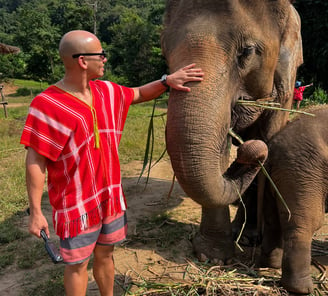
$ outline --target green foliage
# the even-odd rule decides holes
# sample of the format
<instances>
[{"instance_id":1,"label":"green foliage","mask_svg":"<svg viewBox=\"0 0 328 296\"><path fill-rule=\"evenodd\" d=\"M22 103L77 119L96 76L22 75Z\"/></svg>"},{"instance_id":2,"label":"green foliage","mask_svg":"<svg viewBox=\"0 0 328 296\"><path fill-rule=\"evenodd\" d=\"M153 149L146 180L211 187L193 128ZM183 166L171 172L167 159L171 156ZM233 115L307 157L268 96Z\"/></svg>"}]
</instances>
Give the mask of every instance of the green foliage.
<instances>
[{"instance_id":1,"label":"green foliage","mask_svg":"<svg viewBox=\"0 0 328 296\"><path fill-rule=\"evenodd\" d=\"M324 104L328 104L328 95L326 91L321 88L317 87L312 94L308 97L304 99L305 105L313 105Z\"/></svg>"},{"instance_id":2,"label":"green foliage","mask_svg":"<svg viewBox=\"0 0 328 296\"><path fill-rule=\"evenodd\" d=\"M26 71L27 67L23 54L13 55L14 54L11 54L7 55L0 55L0 78L5 77L11 77L22 78L24 75Z\"/></svg>"},{"instance_id":3,"label":"green foliage","mask_svg":"<svg viewBox=\"0 0 328 296\"><path fill-rule=\"evenodd\" d=\"M130 0L126 1L120 0L113 1L99 0L46 0L18 1L0 0L0 17L2 21L0 25L0 41L20 47L22 52L17 55L0 56L0 72L3 78L9 77L14 78L42 79L52 83L59 80L63 75L63 67L58 55L58 46L61 36L70 30L81 29L96 33L103 44L104 49L112 51L111 56L107 64L107 68L111 69L113 77L127 85L133 86L142 84L160 76L167 69L160 50L160 39L161 21L164 10L164 2L160 0Z\"/></svg>"},{"instance_id":4,"label":"green foliage","mask_svg":"<svg viewBox=\"0 0 328 296\"><path fill-rule=\"evenodd\" d=\"M60 28L61 35L71 30L83 29L89 31L93 32L93 23L94 19L93 10L91 4L87 4L90 2L71 0L66 1L54 1L49 3L48 8L50 12L50 16L52 25L56 27Z\"/></svg>"},{"instance_id":5,"label":"green foliage","mask_svg":"<svg viewBox=\"0 0 328 296\"><path fill-rule=\"evenodd\" d=\"M19 20L17 23L17 32L14 41L19 45L26 56L27 72L32 79L49 79L53 73L54 64L59 61L57 46L60 37L60 33L57 27L52 25L50 15L46 5L38 5L39 1L32 1L24 4L17 9L17 15ZM38 6L38 10L34 8Z\"/></svg>"},{"instance_id":6,"label":"green foliage","mask_svg":"<svg viewBox=\"0 0 328 296\"><path fill-rule=\"evenodd\" d=\"M104 42L103 47L109 50L111 55L107 64L112 73L113 77L127 85L132 86L139 85L152 80L166 71L166 65L161 53L160 42L160 34L165 5L165 0L117 0L113 1L99 0L46 0L42 1L32 0L0 0L0 41L22 48L22 53L15 55L0 56L0 72L4 78L8 77L42 79L52 83L60 79L63 74L63 68L58 56L58 44L62 35L68 31L76 29L83 29L96 33L100 40ZM305 81L313 81L327 91L328 85L327 79L328 47L327 33L328 2L324 0L299 0L294 4L301 16L304 58L304 63L299 70L299 75L303 77Z\"/></svg>"},{"instance_id":7,"label":"green foliage","mask_svg":"<svg viewBox=\"0 0 328 296\"><path fill-rule=\"evenodd\" d=\"M165 5L165 1L161 0L60 0L0 0L0 41L9 44L22 48L22 53L15 55L0 56L0 72L3 78L12 77L42 79L52 83L60 79L63 74L63 68L58 56L58 46L61 36L68 31L76 29L83 29L96 33L100 40L104 42L103 47L111 52L110 58L107 64L112 73L113 77L127 85L132 86L139 85L152 80L166 71L166 65L161 53L160 42L160 34ZM305 81L314 81L315 85L328 91L328 38L327 34L328 4L327 0L297 0L294 5L301 16L304 59L304 63L299 70L299 76L303 77Z\"/></svg>"},{"instance_id":8,"label":"green foliage","mask_svg":"<svg viewBox=\"0 0 328 296\"><path fill-rule=\"evenodd\" d=\"M4 8L10 12L15 11L17 7L18 7L27 0L0 0L0 7Z\"/></svg>"},{"instance_id":9,"label":"green foliage","mask_svg":"<svg viewBox=\"0 0 328 296\"><path fill-rule=\"evenodd\" d=\"M11 12L7 11L5 7L0 4L0 20L1 18L0 27L0 38L1 42L2 42L10 44L13 39L15 32L15 27L16 23L15 18L15 12Z\"/></svg>"},{"instance_id":10,"label":"green foliage","mask_svg":"<svg viewBox=\"0 0 328 296\"><path fill-rule=\"evenodd\" d=\"M16 92L16 95L19 96L29 96L33 97L37 95L42 90L38 89L34 89L25 87L21 88L18 88Z\"/></svg>"},{"instance_id":11,"label":"green foliage","mask_svg":"<svg viewBox=\"0 0 328 296\"><path fill-rule=\"evenodd\" d=\"M162 56L160 46L159 48L160 32L161 26L147 20L153 16L151 16L153 4L139 9L135 4L131 4L131 0L130 5L124 4L125 6L118 4L112 8L110 20L112 21L107 30L107 39L105 35L103 40L107 40L111 43L108 48L110 68L113 75L122 78L126 85L133 86L141 85L154 79L154 77L160 77L161 74L166 71L166 66ZM139 4L144 1L138 1ZM164 7L162 4L162 11Z\"/></svg>"},{"instance_id":12,"label":"green foliage","mask_svg":"<svg viewBox=\"0 0 328 296\"><path fill-rule=\"evenodd\" d=\"M17 89L16 94L19 96L27 96L31 94L31 90L25 87Z\"/></svg>"},{"instance_id":13,"label":"green foliage","mask_svg":"<svg viewBox=\"0 0 328 296\"><path fill-rule=\"evenodd\" d=\"M117 21L109 28L110 34L112 37L110 47L110 62L112 66L112 70L115 75L126 77L132 86L143 84L154 79L154 77L160 77L161 73L165 72L166 68L164 60L161 54L159 43L161 26L153 23L147 19L152 16L150 11L145 15L134 8L129 8L116 6L117 16Z\"/></svg>"}]
</instances>

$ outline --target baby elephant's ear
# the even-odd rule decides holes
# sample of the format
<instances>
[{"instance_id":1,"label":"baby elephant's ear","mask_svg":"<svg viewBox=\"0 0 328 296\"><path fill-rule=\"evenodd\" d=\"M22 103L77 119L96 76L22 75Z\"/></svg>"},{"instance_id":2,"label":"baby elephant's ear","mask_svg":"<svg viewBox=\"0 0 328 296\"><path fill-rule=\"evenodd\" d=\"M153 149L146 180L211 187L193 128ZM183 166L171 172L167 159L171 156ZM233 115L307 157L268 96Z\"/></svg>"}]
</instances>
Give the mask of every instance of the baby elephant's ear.
<instances>
[{"instance_id":1,"label":"baby elephant's ear","mask_svg":"<svg viewBox=\"0 0 328 296\"><path fill-rule=\"evenodd\" d=\"M277 91L284 97L281 97L282 101L282 106L290 100L291 102L295 82L296 78L297 69L303 62L302 40L301 35L301 23L300 18L296 10L293 5L290 5L290 8L286 24L281 37L281 43L278 64L275 73L275 84Z\"/></svg>"}]
</instances>

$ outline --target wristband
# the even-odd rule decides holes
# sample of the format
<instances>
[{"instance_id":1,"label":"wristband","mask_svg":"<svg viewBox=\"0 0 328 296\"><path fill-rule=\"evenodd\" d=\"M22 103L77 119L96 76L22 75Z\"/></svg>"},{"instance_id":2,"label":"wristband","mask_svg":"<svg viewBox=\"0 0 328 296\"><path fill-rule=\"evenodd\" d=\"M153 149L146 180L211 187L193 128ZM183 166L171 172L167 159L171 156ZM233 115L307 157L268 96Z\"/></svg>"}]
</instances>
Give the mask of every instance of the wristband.
<instances>
[{"instance_id":1,"label":"wristband","mask_svg":"<svg viewBox=\"0 0 328 296\"><path fill-rule=\"evenodd\" d=\"M165 74L161 77L160 81L165 87L169 87L167 83L167 76L169 75Z\"/></svg>"}]
</instances>

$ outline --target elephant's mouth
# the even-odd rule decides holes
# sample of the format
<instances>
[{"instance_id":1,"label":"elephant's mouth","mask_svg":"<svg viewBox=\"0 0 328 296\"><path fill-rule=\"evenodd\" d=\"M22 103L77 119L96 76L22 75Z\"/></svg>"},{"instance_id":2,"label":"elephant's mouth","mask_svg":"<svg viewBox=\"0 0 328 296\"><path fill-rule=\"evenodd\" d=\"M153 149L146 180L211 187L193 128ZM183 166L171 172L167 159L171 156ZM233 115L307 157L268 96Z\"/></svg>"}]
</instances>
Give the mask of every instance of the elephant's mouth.
<instances>
[{"instance_id":1,"label":"elephant's mouth","mask_svg":"<svg viewBox=\"0 0 328 296\"><path fill-rule=\"evenodd\" d=\"M264 102L271 102L275 100L275 96L274 93L273 93L266 95L262 96L259 98L255 98L251 96L247 95L240 96L237 100L238 101L236 102L245 101L251 102L249 101L255 102L259 102L257 103Z\"/></svg>"},{"instance_id":2,"label":"elephant's mouth","mask_svg":"<svg viewBox=\"0 0 328 296\"><path fill-rule=\"evenodd\" d=\"M249 127L254 124L256 120L260 117L262 113L264 108L270 103L274 102L276 97L273 91L272 93L256 98L245 93L239 96L234 106L231 111L231 120L230 127L237 133L242 133Z\"/></svg>"},{"instance_id":3,"label":"elephant's mouth","mask_svg":"<svg viewBox=\"0 0 328 296\"><path fill-rule=\"evenodd\" d=\"M278 94L275 86L273 84L272 89L272 91L267 93L263 93L256 96L252 95L245 89L241 89L239 93L238 95L237 93L237 104L241 103L241 105L243 101L248 102L254 102L259 103L266 102L270 102L274 101L277 97Z\"/></svg>"},{"instance_id":4,"label":"elephant's mouth","mask_svg":"<svg viewBox=\"0 0 328 296\"><path fill-rule=\"evenodd\" d=\"M237 98L237 103L240 101L254 101L254 98L248 95L241 95L243 96L239 96L238 100Z\"/></svg>"}]
</instances>

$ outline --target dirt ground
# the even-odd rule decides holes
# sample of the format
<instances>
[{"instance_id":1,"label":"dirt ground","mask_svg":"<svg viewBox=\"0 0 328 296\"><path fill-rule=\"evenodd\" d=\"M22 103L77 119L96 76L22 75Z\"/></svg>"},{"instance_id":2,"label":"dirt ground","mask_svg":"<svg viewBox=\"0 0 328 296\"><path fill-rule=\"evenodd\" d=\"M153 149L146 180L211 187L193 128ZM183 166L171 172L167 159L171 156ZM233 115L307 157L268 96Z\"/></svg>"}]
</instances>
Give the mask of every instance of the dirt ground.
<instances>
[{"instance_id":1,"label":"dirt ground","mask_svg":"<svg viewBox=\"0 0 328 296\"><path fill-rule=\"evenodd\" d=\"M9 95L16 93L16 92L18 88L17 86L11 83L0 82L0 87L2 87L2 96L4 97L0 97L0 100L3 100L7 102L9 104L1 106L0 107L3 108L14 108L26 105L28 105L28 103L18 103L12 102L14 101L10 99Z\"/></svg>"},{"instance_id":2,"label":"dirt ground","mask_svg":"<svg viewBox=\"0 0 328 296\"><path fill-rule=\"evenodd\" d=\"M6 95L4 96L15 93L18 87L14 85L11 83L1 83L0 81L0 85L4 86L3 87L2 91L3 95Z\"/></svg>"}]
</instances>

